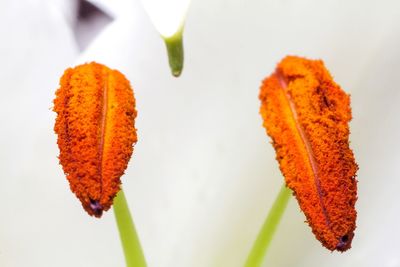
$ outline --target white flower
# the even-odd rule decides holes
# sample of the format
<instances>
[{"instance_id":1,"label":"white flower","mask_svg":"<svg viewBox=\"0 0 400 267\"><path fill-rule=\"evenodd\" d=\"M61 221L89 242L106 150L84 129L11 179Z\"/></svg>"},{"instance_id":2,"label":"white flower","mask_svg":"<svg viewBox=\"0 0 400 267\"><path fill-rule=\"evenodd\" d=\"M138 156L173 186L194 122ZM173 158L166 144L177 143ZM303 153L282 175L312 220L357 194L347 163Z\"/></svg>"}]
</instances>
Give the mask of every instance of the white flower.
<instances>
[{"instance_id":1,"label":"white flower","mask_svg":"<svg viewBox=\"0 0 400 267\"><path fill-rule=\"evenodd\" d=\"M161 35L166 38L170 37L177 33L183 25L190 2L190 0L141 0L145 9L146 10L154 25Z\"/></svg>"},{"instance_id":2,"label":"white flower","mask_svg":"<svg viewBox=\"0 0 400 267\"><path fill-rule=\"evenodd\" d=\"M121 71L132 81L137 102L138 142L130 165L123 178L124 188L149 267L238 267L242 266L283 180L259 114L258 88L262 79L273 71L277 62L287 54L323 59L334 78L351 96L353 111L350 141L360 168L358 175L357 227L351 250L342 254L329 252L315 239L295 201L291 200L267 255L266 266L329 267L400 267L399 193L400 175L399 71L400 67L400 1L353 0L349 1L294 0L193 0L185 31L187 58L184 77L173 80L165 70L165 51L139 1L131 1L129 9L124 9L124 16L135 18L128 22L118 16L84 51L84 61L97 60ZM113 216L109 212L100 223L83 214L80 205L68 191L64 176L58 164L56 138L52 131L55 116L50 110L59 78L65 68L82 59L74 43L72 31L62 18L62 12L50 6L51 1L4 1L18 7L13 9L1 8L0 12L10 11L7 16L0 16L1 37L0 48L0 126L0 200L2 204L0 226L0 266L59 267L82 266L125 266ZM179 27L181 19L176 19L173 28L160 34L169 34Z\"/></svg>"}]
</instances>

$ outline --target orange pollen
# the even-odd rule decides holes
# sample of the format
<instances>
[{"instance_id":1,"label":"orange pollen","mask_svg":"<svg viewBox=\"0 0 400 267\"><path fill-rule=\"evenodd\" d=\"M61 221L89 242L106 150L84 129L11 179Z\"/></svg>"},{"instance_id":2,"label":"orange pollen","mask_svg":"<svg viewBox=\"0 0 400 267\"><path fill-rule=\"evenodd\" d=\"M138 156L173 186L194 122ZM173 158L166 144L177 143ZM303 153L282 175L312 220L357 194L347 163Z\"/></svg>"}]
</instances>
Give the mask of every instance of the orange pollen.
<instances>
[{"instance_id":1,"label":"orange pollen","mask_svg":"<svg viewBox=\"0 0 400 267\"><path fill-rule=\"evenodd\" d=\"M94 62L80 65L72 69L67 69L61 78L54 102L54 110L57 114L56 122L54 129L58 136L58 144L60 151L59 159L70 185L71 189L81 202L85 210L92 216L101 217L102 213L111 207L113 200L120 188L120 177L123 175L133 151L133 146L137 140L136 130L134 124L136 115L134 95L129 82L122 73L97 63Z\"/></svg>"},{"instance_id":2,"label":"orange pollen","mask_svg":"<svg viewBox=\"0 0 400 267\"><path fill-rule=\"evenodd\" d=\"M357 189L356 172L358 168L353 153L349 147L349 128L348 124L351 119L350 97L333 80L322 61L305 59L300 57L288 56L279 63L275 72L264 80L260 90L261 107L260 112L264 120L264 125L276 151L278 162L288 187L292 189L307 220L317 239L327 248L331 250L345 251L351 247L351 242L354 235L356 216L355 204L357 197Z\"/></svg>"}]
</instances>

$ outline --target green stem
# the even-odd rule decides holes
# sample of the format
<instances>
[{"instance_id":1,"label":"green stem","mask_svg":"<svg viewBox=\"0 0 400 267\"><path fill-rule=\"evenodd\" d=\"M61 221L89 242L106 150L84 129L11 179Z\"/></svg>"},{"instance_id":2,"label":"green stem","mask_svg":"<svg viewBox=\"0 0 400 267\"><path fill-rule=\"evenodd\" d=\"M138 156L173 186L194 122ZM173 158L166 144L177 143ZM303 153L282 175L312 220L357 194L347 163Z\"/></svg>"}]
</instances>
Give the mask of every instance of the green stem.
<instances>
[{"instance_id":1,"label":"green stem","mask_svg":"<svg viewBox=\"0 0 400 267\"><path fill-rule=\"evenodd\" d=\"M263 262L269 246L276 230L279 224L281 218L284 212L291 194L291 190L287 188L285 184L281 188L281 189L263 225L247 259L245 267L257 267L261 266Z\"/></svg>"},{"instance_id":2,"label":"green stem","mask_svg":"<svg viewBox=\"0 0 400 267\"><path fill-rule=\"evenodd\" d=\"M166 45L169 61L170 68L173 76L178 77L179 77L182 71L183 67L184 58L183 39L183 26L179 28L179 29L174 35L167 37L162 36L164 40Z\"/></svg>"},{"instance_id":3,"label":"green stem","mask_svg":"<svg viewBox=\"0 0 400 267\"><path fill-rule=\"evenodd\" d=\"M136 230L129 210L123 190L121 189L115 198L113 207L117 225L119 230L120 237L122 244L125 256L126 264L127 267L147 267L146 263Z\"/></svg>"}]
</instances>

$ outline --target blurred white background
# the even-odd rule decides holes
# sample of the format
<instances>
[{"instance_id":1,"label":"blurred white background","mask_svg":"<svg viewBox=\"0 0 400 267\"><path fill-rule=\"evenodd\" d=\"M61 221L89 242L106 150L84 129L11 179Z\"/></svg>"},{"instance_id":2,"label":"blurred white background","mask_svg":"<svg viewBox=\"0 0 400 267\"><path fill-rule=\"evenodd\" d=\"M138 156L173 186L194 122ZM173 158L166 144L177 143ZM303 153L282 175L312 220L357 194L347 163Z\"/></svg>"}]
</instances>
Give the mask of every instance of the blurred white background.
<instances>
[{"instance_id":1,"label":"blurred white background","mask_svg":"<svg viewBox=\"0 0 400 267\"><path fill-rule=\"evenodd\" d=\"M359 166L358 226L351 250L342 254L329 252L316 241L295 201L291 200L266 259L266 266L283 267L295 266L308 267L327 266L400 267L400 193L400 87L400 1L332 0L193 0L189 9L184 37L186 57L182 76L178 80L170 75L164 44L151 23L139 0L94 1L107 15L98 14L94 21L77 24L75 17L77 5L70 0L0 0L0 13L0 267L91 267L125 266L124 260L112 211L106 212L100 220L88 216L70 190L57 158L58 150L53 129L55 114L51 109L55 91L64 69L86 61L94 60L120 70L130 79L135 91L138 113L137 124L139 139L129 166L122 180L149 267L241 267L283 181L259 113L258 89L262 79L273 71L277 62L287 54L323 59L337 82L352 96L353 117L351 141Z\"/></svg>"}]
</instances>

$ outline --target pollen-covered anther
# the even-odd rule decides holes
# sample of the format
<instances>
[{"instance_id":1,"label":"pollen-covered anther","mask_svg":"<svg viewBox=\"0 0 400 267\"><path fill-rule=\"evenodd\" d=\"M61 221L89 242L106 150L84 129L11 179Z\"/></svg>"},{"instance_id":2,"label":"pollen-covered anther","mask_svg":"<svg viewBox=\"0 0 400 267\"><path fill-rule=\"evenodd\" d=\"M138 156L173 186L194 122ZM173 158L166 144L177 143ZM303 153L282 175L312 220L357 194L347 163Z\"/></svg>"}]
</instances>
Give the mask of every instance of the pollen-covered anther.
<instances>
[{"instance_id":1,"label":"pollen-covered anther","mask_svg":"<svg viewBox=\"0 0 400 267\"><path fill-rule=\"evenodd\" d=\"M120 178L123 174L133 151L133 145L137 142L137 137L134 122L136 115L134 95L129 82L122 73L97 63L93 62L72 68L66 70L60 81L60 87L57 91L54 103L54 110L57 114L56 122L54 129L58 136L58 144L60 151L59 159L70 185L71 189L81 202L85 210L92 216L100 217L102 213L111 207L113 200L120 188Z\"/></svg>"},{"instance_id":2,"label":"pollen-covered anther","mask_svg":"<svg viewBox=\"0 0 400 267\"><path fill-rule=\"evenodd\" d=\"M272 139L281 171L285 178L288 187L292 189L311 228L316 237L324 246L330 250L344 251L350 248L356 225L356 215L355 204L357 197L357 189L356 172L358 168L352 151L349 147L349 122L351 118L350 97L333 80L321 60L310 60L293 56L288 56L279 63L274 73L263 81L260 92L261 107L260 111L268 134Z\"/></svg>"}]
</instances>

